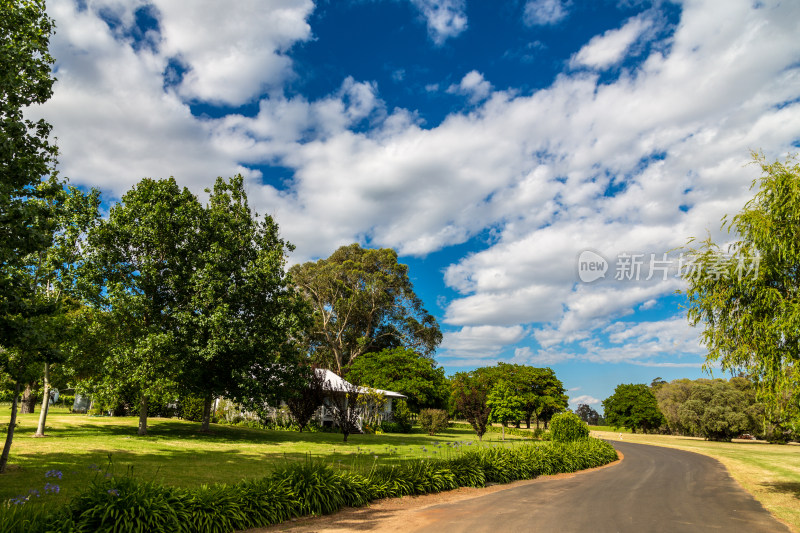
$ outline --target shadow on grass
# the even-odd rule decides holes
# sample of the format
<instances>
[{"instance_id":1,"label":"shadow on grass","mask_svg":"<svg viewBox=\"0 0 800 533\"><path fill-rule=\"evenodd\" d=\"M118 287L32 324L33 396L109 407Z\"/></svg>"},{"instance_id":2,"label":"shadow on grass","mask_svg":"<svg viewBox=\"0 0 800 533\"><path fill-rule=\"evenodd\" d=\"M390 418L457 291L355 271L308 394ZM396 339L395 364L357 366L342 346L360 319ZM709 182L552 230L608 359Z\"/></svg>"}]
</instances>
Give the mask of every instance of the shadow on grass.
<instances>
[{"instance_id":1,"label":"shadow on grass","mask_svg":"<svg viewBox=\"0 0 800 533\"><path fill-rule=\"evenodd\" d=\"M800 499L800 482L772 482L760 484L769 492L784 494L788 494L793 496L798 499Z\"/></svg>"},{"instance_id":2,"label":"shadow on grass","mask_svg":"<svg viewBox=\"0 0 800 533\"><path fill-rule=\"evenodd\" d=\"M212 424L210 432L200 432L200 424L181 420L152 418L148 422L148 434L142 438L137 435L136 418L113 418L98 418L76 419L81 423L50 429L46 432L49 438L117 437L152 440L187 440L192 442L233 443L272 445L291 443L303 443L344 445L364 443L375 444L384 444L396 446L408 444L410 438L421 445L434 444L442 438L460 438L472 440L475 431L467 427L450 428L440 435L430 436L417 429L410 434L395 434L367 435L351 434L345 444L341 433L325 432L301 432ZM26 424L18 427L15 431L15 439L33 436L36 427Z\"/></svg>"}]
</instances>

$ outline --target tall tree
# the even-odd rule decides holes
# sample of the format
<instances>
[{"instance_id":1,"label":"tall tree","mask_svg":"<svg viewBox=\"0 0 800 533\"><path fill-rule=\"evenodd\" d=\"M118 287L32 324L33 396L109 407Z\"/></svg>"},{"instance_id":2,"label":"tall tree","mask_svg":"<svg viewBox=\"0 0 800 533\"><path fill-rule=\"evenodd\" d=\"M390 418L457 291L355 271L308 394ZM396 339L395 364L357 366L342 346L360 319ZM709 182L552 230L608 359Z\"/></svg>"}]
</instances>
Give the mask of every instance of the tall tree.
<instances>
[{"instance_id":1,"label":"tall tree","mask_svg":"<svg viewBox=\"0 0 800 533\"><path fill-rule=\"evenodd\" d=\"M501 423L502 440L505 436L505 428L508 422L517 422L524 415L523 410L524 401L512 384L504 380L501 380L494 385L487 398L487 406L491 409L490 420Z\"/></svg>"},{"instance_id":2,"label":"tall tree","mask_svg":"<svg viewBox=\"0 0 800 533\"><path fill-rule=\"evenodd\" d=\"M365 353L393 347L407 347L430 357L443 337L435 318L424 309L422 302L414 292L407 265L398 263L396 251L389 249L363 249L357 243L337 249L329 258L294 266L290 272L294 281L314 310L314 323L308 332L307 341L314 360L341 375L347 365Z\"/></svg>"},{"instance_id":3,"label":"tall tree","mask_svg":"<svg viewBox=\"0 0 800 533\"><path fill-rule=\"evenodd\" d=\"M267 369L271 363L296 364L293 360L283 361L290 352L284 347L300 334L300 327L307 325L305 307L288 284L285 268L286 254L292 247L280 238L278 225L268 216L260 218L252 213L248 205L243 178L239 175L229 180L217 179L201 219L201 237L203 245L195 257L197 262L191 273L191 313L182 315L186 320L182 327L189 332L192 350L191 363L184 366L181 382L193 392L204 397L203 431L208 431L212 398L223 394L231 398L241 398L241 382L253 377L256 369Z\"/></svg>"},{"instance_id":4,"label":"tall tree","mask_svg":"<svg viewBox=\"0 0 800 533\"><path fill-rule=\"evenodd\" d=\"M634 432L638 430L645 432L659 428L664 422L664 418L658 407L657 401L651 389L646 384L621 384L616 387L613 395L603 401L604 416L609 424L615 427L625 427Z\"/></svg>"},{"instance_id":5,"label":"tall tree","mask_svg":"<svg viewBox=\"0 0 800 533\"><path fill-rule=\"evenodd\" d=\"M581 420L589 425L598 425L599 420L600 416L599 413L587 404L579 404L576 409L575 413Z\"/></svg>"},{"instance_id":6,"label":"tall tree","mask_svg":"<svg viewBox=\"0 0 800 533\"><path fill-rule=\"evenodd\" d=\"M112 208L108 219L89 234L91 253L88 273L95 282L94 300L108 315L111 327L108 333L108 349L103 368L105 388L134 387L139 394L139 435L147 435L148 398L174 395L181 369L189 360L189 332L183 327L192 311L192 279L203 243L199 229L203 209L196 197L185 188L181 190L173 178L158 181L146 178L125 194L119 203Z\"/></svg>"},{"instance_id":7,"label":"tall tree","mask_svg":"<svg viewBox=\"0 0 800 533\"><path fill-rule=\"evenodd\" d=\"M0 1L0 132L0 362L6 371L21 372L32 351L22 346L30 343L34 330L31 320L48 310L30 308L31 303L35 302L22 279L24 272L24 260L31 254L45 249L50 243L52 230L48 203L30 201L41 198L61 186L55 179L48 179L55 169L57 149L49 140L51 126L43 119L36 122L24 118L25 109L32 105L42 104L50 98L54 81L51 70L54 59L49 52L49 40L54 28L53 20L46 15L44 1ZM0 474L5 471L16 422L19 375L17 373L9 428L0 461Z\"/></svg>"},{"instance_id":8,"label":"tall tree","mask_svg":"<svg viewBox=\"0 0 800 533\"><path fill-rule=\"evenodd\" d=\"M347 378L350 382L360 385L399 392L407 396L409 407L416 412L423 408L439 408L447 406L446 378L442 367L437 367L433 359L425 357L410 349L399 347L385 349L379 352L367 352L351 363L348 369Z\"/></svg>"},{"instance_id":9,"label":"tall tree","mask_svg":"<svg viewBox=\"0 0 800 533\"><path fill-rule=\"evenodd\" d=\"M702 342L708 347L707 363L718 361L723 370L736 374L742 371L758 383L759 396L764 400L776 440L782 440L781 434L800 429L800 164L795 156L768 164L763 155L753 153L754 160L763 173L751 186L758 192L733 219L723 218L723 227L739 238L724 251L709 238L691 251L696 267L686 271L689 322L693 325L703 324Z\"/></svg>"}]
</instances>

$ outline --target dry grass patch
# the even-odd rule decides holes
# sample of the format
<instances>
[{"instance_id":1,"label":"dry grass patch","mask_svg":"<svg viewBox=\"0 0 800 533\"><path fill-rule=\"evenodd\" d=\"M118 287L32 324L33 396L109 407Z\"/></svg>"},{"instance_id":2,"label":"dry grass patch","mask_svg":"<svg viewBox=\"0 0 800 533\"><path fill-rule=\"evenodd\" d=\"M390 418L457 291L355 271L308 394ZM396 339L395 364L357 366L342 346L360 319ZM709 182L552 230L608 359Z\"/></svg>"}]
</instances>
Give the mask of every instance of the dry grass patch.
<instances>
[{"instance_id":1,"label":"dry grass patch","mask_svg":"<svg viewBox=\"0 0 800 533\"><path fill-rule=\"evenodd\" d=\"M758 500L768 511L788 525L793 531L800 533L800 445L776 445L754 441L735 441L730 443L706 441L700 438L659 435L646 435L625 433L622 437L623 441L676 448L703 454L719 460L738 483ZM619 440L619 431L592 431L593 436L610 440Z\"/></svg>"}]
</instances>

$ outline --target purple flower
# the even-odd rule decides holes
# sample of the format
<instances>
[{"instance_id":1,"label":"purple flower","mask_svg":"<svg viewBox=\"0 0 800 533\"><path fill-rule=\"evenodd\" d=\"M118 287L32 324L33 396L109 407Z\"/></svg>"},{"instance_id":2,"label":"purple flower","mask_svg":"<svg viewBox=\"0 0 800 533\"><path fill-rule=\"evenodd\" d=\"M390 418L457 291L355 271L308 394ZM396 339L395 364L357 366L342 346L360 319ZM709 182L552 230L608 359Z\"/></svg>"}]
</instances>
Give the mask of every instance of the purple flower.
<instances>
[{"instance_id":1,"label":"purple flower","mask_svg":"<svg viewBox=\"0 0 800 533\"><path fill-rule=\"evenodd\" d=\"M40 494L38 490L34 489L30 489L29 492L29 497L32 496L40 497Z\"/></svg>"},{"instance_id":2,"label":"purple flower","mask_svg":"<svg viewBox=\"0 0 800 533\"><path fill-rule=\"evenodd\" d=\"M119 493L118 489L110 489L106 492L111 495L114 496L118 496L119 494Z\"/></svg>"},{"instance_id":3,"label":"purple flower","mask_svg":"<svg viewBox=\"0 0 800 533\"><path fill-rule=\"evenodd\" d=\"M46 483L44 487L45 493L47 494L51 494L49 493L55 494L59 493L60 489L60 486L55 484L47 483Z\"/></svg>"},{"instance_id":4,"label":"purple flower","mask_svg":"<svg viewBox=\"0 0 800 533\"><path fill-rule=\"evenodd\" d=\"M52 477L57 477L55 478L61 479L63 475L61 471L57 470L50 470L45 473L45 477L47 478Z\"/></svg>"}]
</instances>

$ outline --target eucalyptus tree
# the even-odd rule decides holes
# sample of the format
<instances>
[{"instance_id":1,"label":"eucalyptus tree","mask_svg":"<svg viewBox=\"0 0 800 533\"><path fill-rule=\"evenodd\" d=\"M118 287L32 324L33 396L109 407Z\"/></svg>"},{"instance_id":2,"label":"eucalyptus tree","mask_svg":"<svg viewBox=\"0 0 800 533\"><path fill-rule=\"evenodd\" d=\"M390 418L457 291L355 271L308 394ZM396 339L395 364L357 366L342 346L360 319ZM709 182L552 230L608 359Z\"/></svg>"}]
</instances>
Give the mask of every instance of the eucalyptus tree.
<instances>
[{"instance_id":1,"label":"eucalyptus tree","mask_svg":"<svg viewBox=\"0 0 800 533\"><path fill-rule=\"evenodd\" d=\"M293 266L290 272L294 282L313 309L314 321L306 336L310 352L314 360L341 375L349 364L367 352L378 352L385 348L405 347L430 357L443 338L436 320L424 307L422 301L414 292L407 265L398 262L397 253L391 249L365 249L355 243L336 250L329 258Z\"/></svg>"},{"instance_id":2,"label":"eucalyptus tree","mask_svg":"<svg viewBox=\"0 0 800 533\"><path fill-rule=\"evenodd\" d=\"M89 234L90 254L85 276L93 283L94 292L91 298L94 304L105 317L107 346L99 385L107 391L125 386L135 388L139 398L139 435L147 435L148 398L172 399L178 387L178 379L184 365L190 361L190 342L185 325L193 309L193 278L204 243L200 228L204 209L197 198L186 188L181 189L173 178L158 180L145 178L124 195L110 211L109 217Z\"/></svg>"},{"instance_id":3,"label":"eucalyptus tree","mask_svg":"<svg viewBox=\"0 0 800 533\"><path fill-rule=\"evenodd\" d=\"M688 318L691 325L703 325L701 340L708 349L706 361L734 374L743 373L758 384L759 397L764 401L770 426L769 437L779 442L800 429L800 163L794 155L783 161L767 162L763 155L753 153L754 162L761 168L761 177L753 181L751 188L756 190L754 197L732 218L723 217L723 228L736 237L725 250L708 238L690 251L694 267L683 272L687 284Z\"/></svg>"}]
</instances>

